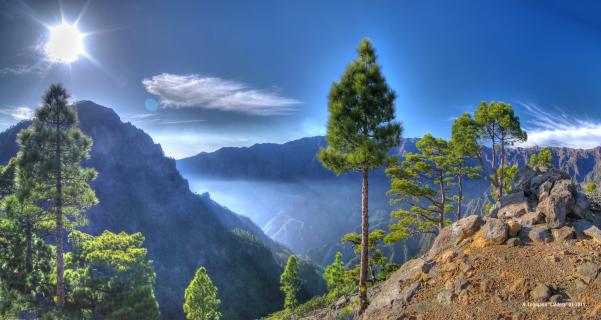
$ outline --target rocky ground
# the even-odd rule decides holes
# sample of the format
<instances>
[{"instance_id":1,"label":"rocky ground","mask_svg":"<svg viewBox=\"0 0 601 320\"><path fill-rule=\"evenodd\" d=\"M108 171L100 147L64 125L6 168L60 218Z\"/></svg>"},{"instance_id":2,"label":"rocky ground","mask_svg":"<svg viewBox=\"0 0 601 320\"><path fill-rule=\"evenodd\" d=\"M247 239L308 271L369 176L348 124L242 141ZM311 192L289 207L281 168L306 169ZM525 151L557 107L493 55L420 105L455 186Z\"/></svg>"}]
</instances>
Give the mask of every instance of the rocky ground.
<instances>
[{"instance_id":1,"label":"rocky ground","mask_svg":"<svg viewBox=\"0 0 601 320\"><path fill-rule=\"evenodd\" d=\"M601 319L601 231L599 227L601 214L585 194L577 191L569 176L557 170L534 170L526 168L517 173L512 189L516 192L501 198L486 216L471 215L458 221L442 230L428 253L405 264L386 281L370 290L370 306L361 317L353 316L356 306L354 297L342 298L333 306L306 314L303 319L338 319L342 318L371 319Z\"/></svg>"}]
</instances>

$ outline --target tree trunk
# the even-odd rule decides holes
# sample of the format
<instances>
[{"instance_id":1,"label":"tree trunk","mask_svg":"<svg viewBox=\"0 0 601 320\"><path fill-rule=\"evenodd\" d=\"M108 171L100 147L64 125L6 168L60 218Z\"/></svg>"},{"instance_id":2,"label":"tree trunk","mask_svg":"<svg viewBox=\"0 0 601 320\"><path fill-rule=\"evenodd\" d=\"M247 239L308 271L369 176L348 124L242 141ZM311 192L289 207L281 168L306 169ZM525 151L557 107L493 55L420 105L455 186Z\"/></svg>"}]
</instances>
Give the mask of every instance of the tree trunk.
<instances>
[{"instance_id":1,"label":"tree trunk","mask_svg":"<svg viewBox=\"0 0 601 320\"><path fill-rule=\"evenodd\" d=\"M460 173L457 177L458 181L457 183L458 187L458 200L457 211L457 215L456 219L459 220L461 219L461 214L462 214L461 210L462 208L461 207L463 195L462 194L462 176Z\"/></svg>"},{"instance_id":2,"label":"tree trunk","mask_svg":"<svg viewBox=\"0 0 601 320\"><path fill-rule=\"evenodd\" d=\"M500 179L499 177L500 182L499 185L498 200L500 200L503 195L504 174L505 160L505 152L504 139L500 139L500 149L501 147L500 156L500 170L499 168L500 174L499 172Z\"/></svg>"},{"instance_id":3,"label":"tree trunk","mask_svg":"<svg viewBox=\"0 0 601 320\"><path fill-rule=\"evenodd\" d=\"M491 144L492 158L491 162L494 180L496 182L492 184L496 188L497 196L499 193L500 187L499 178L499 174L497 171L497 151L495 137L495 132L494 130L492 131ZM499 200L500 196L499 198L496 200Z\"/></svg>"},{"instance_id":4,"label":"tree trunk","mask_svg":"<svg viewBox=\"0 0 601 320\"><path fill-rule=\"evenodd\" d=\"M57 121L56 133L57 135L55 160L56 170L55 174L56 176L56 194L55 213L56 223L55 227L56 249L56 262L57 284L56 291L57 299L57 303L59 306L63 306L65 301L64 274L63 247L63 236L62 232L63 226L62 205L62 178L61 155L61 135L59 122Z\"/></svg>"},{"instance_id":5,"label":"tree trunk","mask_svg":"<svg viewBox=\"0 0 601 320\"><path fill-rule=\"evenodd\" d=\"M483 173L484 178L489 181L495 190L497 189L497 186L496 181L491 175L485 165L484 158L483 160L482 152L479 152L477 156L477 157L479 161L480 167Z\"/></svg>"},{"instance_id":6,"label":"tree trunk","mask_svg":"<svg viewBox=\"0 0 601 320\"><path fill-rule=\"evenodd\" d=\"M439 182L440 189L440 193L441 197L439 211L440 209L439 230L440 232L444 227L445 212L446 198L444 186L444 179L443 181L444 176L442 170L439 175L440 183Z\"/></svg>"},{"instance_id":7,"label":"tree trunk","mask_svg":"<svg viewBox=\"0 0 601 320\"><path fill-rule=\"evenodd\" d=\"M368 208L368 169L364 169L362 177L362 216L361 231L362 235L361 242L361 252L360 271L359 292L360 308L359 313L362 314L367 307L367 283L368 267L368 237L369 233Z\"/></svg>"}]
</instances>

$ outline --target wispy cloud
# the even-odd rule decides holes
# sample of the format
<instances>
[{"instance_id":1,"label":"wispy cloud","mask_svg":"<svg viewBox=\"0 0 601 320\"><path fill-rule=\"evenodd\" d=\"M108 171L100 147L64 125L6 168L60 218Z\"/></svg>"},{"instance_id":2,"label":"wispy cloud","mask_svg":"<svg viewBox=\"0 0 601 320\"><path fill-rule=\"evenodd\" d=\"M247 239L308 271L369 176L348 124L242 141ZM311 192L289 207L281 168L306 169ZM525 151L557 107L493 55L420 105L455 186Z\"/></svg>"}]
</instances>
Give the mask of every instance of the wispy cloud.
<instances>
[{"instance_id":1,"label":"wispy cloud","mask_svg":"<svg viewBox=\"0 0 601 320\"><path fill-rule=\"evenodd\" d=\"M266 116L288 114L295 110L295 106L301 103L298 100L284 96L273 89L254 89L245 84L214 77L206 77L194 74L188 75L180 75L163 73L141 81L148 92L158 97L160 105L164 108L201 108L240 112L253 115Z\"/></svg>"},{"instance_id":2,"label":"wispy cloud","mask_svg":"<svg viewBox=\"0 0 601 320\"><path fill-rule=\"evenodd\" d=\"M171 125L188 124L206 122L206 119L166 119L162 118L158 113L143 113L139 114L128 114L124 116L125 119L137 125Z\"/></svg>"},{"instance_id":3,"label":"wispy cloud","mask_svg":"<svg viewBox=\"0 0 601 320\"><path fill-rule=\"evenodd\" d=\"M558 146L576 148L593 148L601 145L601 121L588 119L580 119L569 115L559 108L555 108L551 112L545 110L533 103L520 103L524 108L528 115L528 123L523 125L528 134L528 141L520 146Z\"/></svg>"},{"instance_id":4,"label":"wispy cloud","mask_svg":"<svg viewBox=\"0 0 601 320\"><path fill-rule=\"evenodd\" d=\"M4 75L17 76L30 74L41 75L47 73L49 69L48 65L44 63L38 63L33 65L27 65L21 64L0 68L0 75Z\"/></svg>"},{"instance_id":5,"label":"wispy cloud","mask_svg":"<svg viewBox=\"0 0 601 320\"><path fill-rule=\"evenodd\" d=\"M34 112L31 108L24 106L21 107L17 107L9 108L5 110L0 109L0 113L10 116L14 119L18 121L29 119L33 118Z\"/></svg>"}]
</instances>

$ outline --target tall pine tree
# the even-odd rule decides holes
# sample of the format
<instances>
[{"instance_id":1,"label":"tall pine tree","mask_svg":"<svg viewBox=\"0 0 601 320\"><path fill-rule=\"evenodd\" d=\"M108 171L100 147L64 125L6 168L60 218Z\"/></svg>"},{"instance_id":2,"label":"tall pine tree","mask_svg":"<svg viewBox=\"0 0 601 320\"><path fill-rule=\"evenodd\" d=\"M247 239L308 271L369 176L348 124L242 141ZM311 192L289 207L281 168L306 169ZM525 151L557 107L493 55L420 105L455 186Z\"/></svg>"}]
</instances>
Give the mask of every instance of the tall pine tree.
<instances>
[{"instance_id":1,"label":"tall pine tree","mask_svg":"<svg viewBox=\"0 0 601 320\"><path fill-rule=\"evenodd\" d=\"M37 110L31 126L21 131L18 136L19 151L17 169L23 188L31 190L30 194L36 196L31 201L50 216L54 222L54 232L56 243L56 300L58 305L64 305L65 299L64 270L64 261L63 257L64 245L63 233L66 228L85 222L84 211L97 202L95 195L87 183L95 177L96 173L93 169L80 167L81 162L88 159L92 144L92 140L81 132L77 126L77 116L73 107L67 104L69 96L65 88L57 84L52 84L42 98L43 105Z\"/></svg>"},{"instance_id":2,"label":"tall pine tree","mask_svg":"<svg viewBox=\"0 0 601 320\"><path fill-rule=\"evenodd\" d=\"M299 279L299 270L297 260L294 255L290 255L286 264L285 269L280 278L280 286L282 291L285 295L284 308L287 309L292 309L298 305L297 294L301 287L301 283Z\"/></svg>"},{"instance_id":3,"label":"tall pine tree","mask_svg":"<svg viewBox=\"0 0 601 320\"><path fill-rule=\"evenodd\" d=\"M369 223L368 204L368 175L370 170L390 164L391 159L388 155L389 149L399 144L402 128L399 123L394 122L395 110L394 106L395 94L388 86L379 66L376 62L376 53L369 39L363 39L359 46L357 59L347 66L339 82L333 84L330 92L328 105L329 117L326 136L328 144L327 148L321 149L319 155L320 161L328 168L338 174L350 171L359 171L362 175L362 204L361 227L362 245L360 267L359 293L360 301L360 312L364 311L367 306L368 248Z\"/></svg>"},{"instance_id":4,"label":"tall pine tree","mask_svg":"<svg viewBox=\"0 0 601 320\"><path fill-rule=\"evenodd\" d=\"M217 295L217 289L213 284L204 267L200 267L197 271L193 279L185 291L185 302L183 307L187 320L218 320L222 317L219 311L220 301Z\"/></svg>"}]
</instances>

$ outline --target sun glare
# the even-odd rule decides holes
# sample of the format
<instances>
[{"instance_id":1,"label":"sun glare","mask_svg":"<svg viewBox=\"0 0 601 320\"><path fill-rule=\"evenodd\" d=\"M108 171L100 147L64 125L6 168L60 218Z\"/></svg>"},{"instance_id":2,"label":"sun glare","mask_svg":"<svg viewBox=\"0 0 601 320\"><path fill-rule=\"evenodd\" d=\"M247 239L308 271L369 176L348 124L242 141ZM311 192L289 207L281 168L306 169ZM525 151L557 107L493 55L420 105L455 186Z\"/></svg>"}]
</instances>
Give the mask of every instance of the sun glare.
<instances>
[{"instance_id":1,"label":"sun glare","mask_svg":"<svg viewBox=\"0 0 601 320\"><path fill-rule=\"evenodd\" d=\"M85 53L83 43L84 35L77 29L76 25L71 25L63 22L62 24L50 28L50 36L44 48L48 59L54 62L66 63L68 64L77 60L79 56Z\"/></svg>"}]
</instances>

